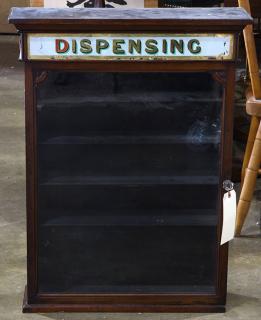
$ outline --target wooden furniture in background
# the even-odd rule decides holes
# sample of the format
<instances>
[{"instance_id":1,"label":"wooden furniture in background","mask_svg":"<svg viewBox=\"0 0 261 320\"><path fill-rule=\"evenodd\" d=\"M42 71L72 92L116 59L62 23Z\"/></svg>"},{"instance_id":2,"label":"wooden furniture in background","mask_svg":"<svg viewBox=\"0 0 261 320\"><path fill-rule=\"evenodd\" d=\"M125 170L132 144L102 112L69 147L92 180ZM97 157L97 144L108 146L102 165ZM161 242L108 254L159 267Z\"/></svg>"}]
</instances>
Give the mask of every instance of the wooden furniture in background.
<instances>
[{"instance_id":1,"label":"wooden furniture in background","mask_svg":"<svg viewBox=\"0 0 261 320\"><path fill-rule=\"evenodd\" d=\"M249 3L251 11L252 16L256 18L260 18L261 16L261 1L259 0L250 0ZM235 7L239 6L238 5L238 0L226 0L224 1L226 6Z\"/></svg>"},{"instance_id":2,"label":"wooden furniture in background","mask_svg":"<svg viewBox=\"0 0 261 320\"><path fill-rule=\"evenodd\" d=\"M252 16L255 18L254 25L254 30L256 37L258 34L260 38L261 32L261 1L259 0L250 0L249 3L251 11ZM225 3L226 6L230 6L234 7L238 6L238 0L226 0Z\"/></svg>"},{"instance_id":3,"label":"wooden furniture in background","mask_svg":"<svg viewBox=\"0 0 261 320\"><path fill-rule=\"evenodd\" d=\"M247 113L251 116L251 124L244 158L241 179L242 188L237 210L236 235L239 236L241 232L244 222L248 213L253 195L256 185L256 181L260 167L261 159L261 126L260 122L261 116L261 82L259 72L259 68L253 31L253 25L248 25L244 30L244 37L251 82L251 88L248 89L246 96L247 97L246 108ZM239 5L250 13L250 7L249 0L239 0Z\"/></svg>"}]
</instances>

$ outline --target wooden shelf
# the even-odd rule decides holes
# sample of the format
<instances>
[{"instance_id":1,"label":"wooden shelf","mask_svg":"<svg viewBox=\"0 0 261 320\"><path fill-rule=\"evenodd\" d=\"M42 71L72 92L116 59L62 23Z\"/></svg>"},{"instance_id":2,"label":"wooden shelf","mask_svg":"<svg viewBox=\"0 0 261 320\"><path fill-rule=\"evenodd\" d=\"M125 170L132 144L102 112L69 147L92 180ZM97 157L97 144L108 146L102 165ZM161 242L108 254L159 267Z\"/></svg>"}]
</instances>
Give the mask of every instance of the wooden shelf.
<instances>
[{"instance_id":1,"label":"wooden shelf","mask_svg":"<svg viewBox=\"0 0 261 320\"><path fill-rule=\"evenodd\" d=\"M215 210L209 210L204 209L200 210L132 210L114 210L109 211L87 210L84 212L68 212L64 211L60 212L58 211L48 212L48 215L55 217L60 216L57 218L52 218L40 224L40 225L45 227L70 226L74 227L81 226L102 226L106 227L115 226L137 226L135 227L144 226L216 226L218 218Z\"/></svg>"},{"instance_id":2,"label":"wooden shelf","mask_svg":"<svg viewBox=\"0 0 261 320\"><path fill-rule=\"evenodd\" d=\"M83 292L83 293L87 292L94 293L112 293L110 292L119 293L127 293L134 292L139 294L144 292L148 294L157 292L162 293L172 293L174 292L188 294L202 292L211 294L215 294L215 286L199 285L166 285L164 286L154 285L148 286L150 285L140 286L142 285L137 286L133 285L123 286L110 286L108 289L108 286L100 286L76 285L69 288L67 292L75 292L79 293ZM48 286L42 286L42 292L48 292Z\"/></svg>"},{"instance_id":3,"label":"wooden shelf","mask_svg":"<svg viewBox=\"0 0 261 320\"><path fill-rule=\"evenodd\" d=\"M98 144L191 144L191 139L188 135L162 134L144 134L144 133L133 135L127 132L124 135L120 134L112 134L106 135L106 133L99 132L101 133L91 134L91 132L89 136L59 136L47 139L39 144L46 145L67 145ZM220 143L220 137L212 135L212 136L202 138L202 144L212 144L216 145Z\"/></svg>"},{"instance_id":4,"label":"wooden shelf","mask_svg":"<svg viewBox=\"0 0 261 320\"><path fill-rule=\"evenodd\" d=\"M79 176L75 175L73 176L57 176L49 179L39 184L47 186L63 185L101 185L110 186L119 185L123 186L142 185L203 185L217 185L219 182L219 178L213 175L199 176L184 175L166 176Z\"/></svg>"},{"instance_id":5,"label":"wooden shelf","mask_svg":"<svg viewBox=\"0 0 261 320\"><path fill-rule=\"evenodd\" d=\"M221 103L221 99L206 92L196 92L192 93L184 92L185 93L179 92L151 92L143 93L139 92L127 93L117 93L111 92L107 94L91 94L93 93L86 94L86 89L81 93L77 94L77 96L68 95L68 98L66 95L61 97L61 96L54 95L54 97L49 97L41 100L41 102L37 104L38 111L41 111L45 108L65 108L72 107L76 108L88 104L93 104L97 105L99 104L103 106L105 102L108 103L124 104L125 103L150 103L154 105L158 105L160 103L183 104L192 102L193 103Z\"/></svg>"}]
</instances>

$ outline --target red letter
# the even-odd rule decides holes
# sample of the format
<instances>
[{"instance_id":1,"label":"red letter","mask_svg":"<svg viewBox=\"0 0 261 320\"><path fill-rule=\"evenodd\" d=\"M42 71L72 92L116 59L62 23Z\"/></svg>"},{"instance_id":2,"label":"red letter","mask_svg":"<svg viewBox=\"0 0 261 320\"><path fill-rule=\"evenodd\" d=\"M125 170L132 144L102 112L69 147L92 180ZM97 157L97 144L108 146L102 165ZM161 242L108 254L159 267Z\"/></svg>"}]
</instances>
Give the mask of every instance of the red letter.
<instances>
[{"instance_id":1,"label":"red letter","mask_svg":"<svg viewBox=\"0 0 261 320\"><path fill-rule=\"evenodd\" d=\"M69 49L69 45L68 41L67 41L63 39L56 39L55 42L56 52L59 53L66 53ZM63 44L63 48L61 48L61 44Z\"/></svg>"}]
</instances>

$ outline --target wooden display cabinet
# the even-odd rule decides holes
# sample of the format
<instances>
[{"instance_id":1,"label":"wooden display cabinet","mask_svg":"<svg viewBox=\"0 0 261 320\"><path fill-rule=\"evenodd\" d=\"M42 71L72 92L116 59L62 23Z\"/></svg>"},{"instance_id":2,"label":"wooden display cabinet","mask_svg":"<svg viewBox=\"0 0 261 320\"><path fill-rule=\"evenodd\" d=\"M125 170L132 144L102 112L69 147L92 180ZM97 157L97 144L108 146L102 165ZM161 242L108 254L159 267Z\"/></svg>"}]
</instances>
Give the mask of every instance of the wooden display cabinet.
<instances>
[{"instance_id":1,"label":"wooden display cabinet","mask_svg":"<svg viewBox=\"0 0 261 320\"><path fill-rule=\"evenodd\" d=\"M143 9L131 10L85 9L81 10L21 8L13 8L9 19L21 33L21 58L25 64L26 150L27 158L27 215L28 279L23 308L24 312L88 311L155 312L220 312L225 311L228 244L221 245L223 180L230 179L231 167L235 65L238 35L245 25L253 21L241 8L181 9Z\"/></svg>"}]
</instances>

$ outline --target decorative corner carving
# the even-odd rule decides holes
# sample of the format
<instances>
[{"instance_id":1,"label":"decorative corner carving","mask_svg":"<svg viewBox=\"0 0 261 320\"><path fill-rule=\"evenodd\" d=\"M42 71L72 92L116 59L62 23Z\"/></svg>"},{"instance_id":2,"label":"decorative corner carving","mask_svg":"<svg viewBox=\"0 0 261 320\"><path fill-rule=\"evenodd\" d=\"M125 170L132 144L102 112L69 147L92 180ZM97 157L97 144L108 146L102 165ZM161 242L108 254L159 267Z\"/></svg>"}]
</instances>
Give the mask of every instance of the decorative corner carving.
<instances>
[{"instance_id":1,"label":"decorative corner carving","mask_svg":"<svg viewBox=\"0 0 261 320\"><path fill-rule=\"evenodd\" d=\"M224 72L213 72L212 75L213 79L222 85L225 85L227 80L226 75L226 73Z\"/></svg>"},{"instance_id":2,"label":"decorative corner carving","mask_svg":"<svg viewBox=\"0 0 261 320\"><path fill-rule=\"evenodd\" d=\"M36 88L40 86L48 77L48 71L40 71L36 72L34 83L34 84Z\"/></svg>"}]
</instances>

